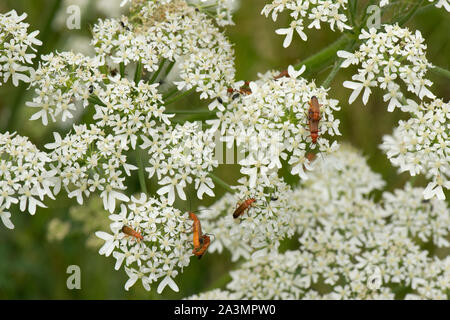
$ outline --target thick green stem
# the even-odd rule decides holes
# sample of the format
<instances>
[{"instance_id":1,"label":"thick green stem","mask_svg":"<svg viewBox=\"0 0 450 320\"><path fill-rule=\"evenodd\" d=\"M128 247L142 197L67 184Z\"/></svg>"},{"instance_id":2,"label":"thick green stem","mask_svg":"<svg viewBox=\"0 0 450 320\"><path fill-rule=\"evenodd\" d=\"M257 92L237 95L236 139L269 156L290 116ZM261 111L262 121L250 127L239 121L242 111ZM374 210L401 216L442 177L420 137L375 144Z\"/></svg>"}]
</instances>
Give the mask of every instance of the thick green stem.
<instances>
[{"instance_id":1,"label":"thick green stem","mask_svg":"<svg viewBox=\"0 0 450 320\"><path fill-rule=\"evenodd\" d=\"M165 105L166 106L175 102L181 98L187 95L188 95L194 91L195 91L195 87L194 87L189 90L185 91L180 94L169 100L164 103Z\"/></svg>"},{"instance_id":2,"label":"thick green stem","mask_svg":"<svg viewBox=\"0 0 450 320\"><path fill-rule=\"evenodd\" d=\"M138 164L139 168L138 171L138 175L141 189L146 195L147 193L147 189L146 185L144 169L142 155L142 150L137 149L138 159Z\"/></svg>"},{"instance_id":3,"label":"thick green stem","mask_svg":"<svg viewBox=\"0 0 450 320\"><path fill-rule=\"evenodd\" d=\"M47 47L46 45L52 31L51 27L54 19L60 7L62 0L55 0L50 10L49 16L47 17L46 22L40 37L38 37L43 43L41 47L39 47L33 64L35 68L40 60L42 54ZM16 95L12 104L11 112L9 118L9 120L6 126L8 131L15 131L18 119L17 118L20 110L23 105L22 102L25 95L26 90L29 84L21 83L17 91L17 95Z\"/></svg>"},{"instance_id":4,"label":"thick green stem","mask_svg":"<svg viewBox=\"0 0 450 320\"><path fill-rule=\"evenodd\" d=\"M350 20L353 26L355 25L355 20L357 5L357 1L355 0L349 0L349 4Z\"/></svg>"},{"instance_id":5,"label":"thick green stem","mask_svg":"<svg viewBox=\"0 0 450 320\"><path fill-rule=\"evenodd\" d=\"M215 183L219 185L227 191L233 194L236 192L235 190L231 188L231 186L220 178L213 174L214 173L209 173L208 175Z\"/></svg>"},{"instance_id":6,"label":"thick green stem","mask_svg":"<svg viewBox=\"0 0 450 320\"><path fill-rule=\"evenodd\" d=\"M434 66L428 70L436 74L450 79L450 71L446 69L437 66Z\"/></svg>"},{"instance_id":7,"label":"thick green stem","mask_svg":"<svg viewBox=\"0 0 450 320\"><path fill-rule=\"evenodd\" d=\"M350 37L346 35L343 35L327 47L323 49L317 53L307 58L295 66L297 70L301 68L304 64L306 68L306 74L313 71L324 65L331 60L335 58L337 51L344 48L350 39Z\"/></svg>"},{"instance_id":8,"label":"thick green stem","mask_svg":"<svg viewBox=\"0 0 450 320\"><path fill-rule=\"evenodd\" d=\"M136 67L135 75L134 76L134 81L136 85L140 80L142 75L142 63L139 61L138 60Z\"/></svg>"},{"instance_id":9,"label":"thick green stem","mask_svg":"<svg viewBox=\"0 0 450 320\"><path fill-rule=\"evenodd\" d=\"M166 59L163 59L160 64L158 68L159 69L155 71L152 77L149 81L150 83L154 83L162 69L166 61Z\"/></svg>"},{"instance_id":10,"label":"thick green stem","mask_svg":"<svg viewBox=\"0 0 450 320\"><path fill-rule=\"evenodd\" d=\"M95 105L106 106L97 96L93 95L88 98L88 100L89 102Z\"/></svg>"},{"instance_id":11,"label":"thick green stem","mask_svg":"<svg viewBox=\"0 0 450 320\"><path fill-rule=\"evenodd\" d=\"M343 60L342 58L338 58L335 63L332 70L331 71L327 77L323 82L321 86L325 88L327 88L330 86L331 82L335 77L337 74L339 70ZM355 44L356 41L353 41L347 45L346 50L351 50Z\"/></svg>"},{"instance_id":12,"label":"thick green stem","mask_svg":"<svg viewBox=\"0 0 450 320\"><path fill-rule=\"evenodd\" d=\"M416 4L411 11L410 11L405 15L399 18L398 21L397 21L400 26L402 26L408 22L416 13L417 11L425 0L418 0Z\"/></svg>"},{"instance_id":13,"label":"thick green stem","mask_svg":"<svg viewBox=\"0 0 450 320\"><path fill-rule=\"evenodd\" d=\"M119 70L121 78L123 78L125 75L125 66L123 62L121 62L119 66Z\"/></svg>"},{"instance_id":14,"label":"thick green stem","mask_svg":"<svg viewBox=\"0 0 450 320\"><path fill-rule=\"evenodd\" d=\"M173 67L174 67L175 61L171 61L168 67L166 68L165 73L166 76L170 73Z\"/></svg>"},{"instance_id":15,"label":"thick green stem","mask_svg":"<svg viewBox=\"0 0 450 320\"><path fill-rule=\"evenodd\" d=\"M170 91L166 93L163 97L163 100L167 100L168 98L172 96L177 92L178 92L178 90L176 87L174 88Z\"/></svg>"}]
</instances>

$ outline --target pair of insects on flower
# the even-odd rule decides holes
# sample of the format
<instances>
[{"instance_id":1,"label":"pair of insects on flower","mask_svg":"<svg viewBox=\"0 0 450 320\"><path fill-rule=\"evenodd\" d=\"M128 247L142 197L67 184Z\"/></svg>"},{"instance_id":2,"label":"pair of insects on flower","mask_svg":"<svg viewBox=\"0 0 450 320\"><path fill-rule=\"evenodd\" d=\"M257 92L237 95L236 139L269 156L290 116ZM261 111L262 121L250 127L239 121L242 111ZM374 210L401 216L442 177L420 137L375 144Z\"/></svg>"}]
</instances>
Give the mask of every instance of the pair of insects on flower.
<instances>
[{"instance_id":1,"label":"pair of insects on flower","mask_svg":"<svg viewBox=\"0 0 450 320\"><path fill-rule=\"evenodd\" d=\"M192 229L193 235L193 244L194 248L192 253L200 259L204 254L207 250L211 242L210 235L208 234L202 234L201 224L199 219L193 212L189 212L189 216L193 221ZM251 198L246 200L241 203L238 203L238 206L233 213L233 218L237 219L239 216L243 215L245 211L251 207L256 200L257 199Z\"/></svg>"},{"instance_id":2,"label":"pair of insects on flower","mask_svg":"<svg viewBox=\"0 0 450 320\"><path fill-rule=\"evenodd\" d=\"M316 144L319 136L319 123L321 118L320 113L320 109L321 105L320 105L316 96L312 96L311 100L308 102L309 106L307 115L309 130L312 143ZM235 93L232 98L234 99L240 95L248 95L253 93L249 87L249 81L246 81L242 87L238 90L232 88L228 88L228 93L231 94ZM275 80L279 79L283 77L289 77L289 74L287 70L284 70L278 75L274 77Z\"/></svg>"},{"instance_id":3,"label":"pair of insects on flower","mask_svg":"<svg viewBox=\"0 0 450 320\"><path fill-rule=\"evenodd\" d=\"M314 144L317 143L319 128L319 123L321 118L320 113L320 109L321 105L320 105L316 96L312 96L310 101L308 102L309 106L307 115L308 123L311 139ZM281 73L274 77L275 80L284 77L289 77L288 69L280 72Z\"/></svg>"},{"instance_id":4,"label":"pair of insects on flower","mask_svg":"<svg viewBox=\"0 0 450 320\"><path fill-rule=\"evenodd\" d=\"M193 244L194 248L192 253L200 259L204 254L207 250L211 242L211 235L207 234L203 234L200 221L196 215L192 212L189 212L189 216L193 221L192 229L193 235ZM252 205L257 199L251 198L241 203L238 203L238 207L234 210L233 216L235 219L244 214L244 212L252 206ZM139 242L144 239L141 233L135 230L128 225L124 225L120 230L127 236L129 236Z\"/></svg>"}]
</instances>

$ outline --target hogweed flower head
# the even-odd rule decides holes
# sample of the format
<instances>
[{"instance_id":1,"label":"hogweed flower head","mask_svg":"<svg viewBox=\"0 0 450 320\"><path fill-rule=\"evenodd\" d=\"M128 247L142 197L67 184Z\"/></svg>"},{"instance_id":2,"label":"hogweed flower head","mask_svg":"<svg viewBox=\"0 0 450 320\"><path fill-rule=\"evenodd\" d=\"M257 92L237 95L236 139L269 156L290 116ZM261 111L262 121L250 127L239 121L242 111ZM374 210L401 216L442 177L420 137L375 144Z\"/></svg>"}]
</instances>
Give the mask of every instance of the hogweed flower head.
<instances>
[{"instance_id":1,"label":"hogweed flower head","mask_svg":"<svg viewBox=\"0 0 450 320\"><path fill-rule=\"evenodd\" d=\"M14 226L10 219L11 214L8 210L12 204L18 204L20 211L27 211L34 216L37 207L45 207L43 200L47 197L54 199L51 188L56 184L55 177L56 171L50 169L50 165L51 159L46 153L41 151L27 139L29 138L6 132L0 135L0 216L3 223L7 228L13 229Z\"/></svg>"},{"instance_id":2,"label":"hogweed flower head","mask_svg":"<svg viewBox=\"0 0 450 320\"><path fill-rule=\"evenodd\" d=\"M198 199L203 199L204 194L214 196L213 188L214 184L212 180L208 175L214 168L218 166L218 160L214 157L215 146L213 142L214 132L212 129L202 129L200 122L190 123L186 121L183 125L154 127L147 128L141 136L143 141L141 148L147 151L150 157L149 162L145 169L148 173L148 177L152 178L155 174L161 187L157 191L158 194L166 197L170 205L175 201L175 196L178 195L182 200L186 200L186 195L184 191L187 185L193 183L196 190Z\"/></svg>"},{"instance_id":3,"label":"hogweed flower head","mask_svg":"<svg viewBox=\"0 0 450 320\"><path fill-rule=\"evenodd\" d=\"M175 199L175 190L182 199L186 198L183 190L187 184L194 183L200 200L206 194L213 196L214 183L207 175L218 163L213 159L212 130L201 131L198 125L186 123L182 126L171 124L172 114L167 113L165 106L177 92L184 94L195 90L200 93L200 99L214 98L224 93L234 77L233 51L227 39L202 10L196 10L185 1L140 2L131 9L135 11L132 19L123 18L101 20L94 26L92 44L97 52L93 58L71 52L53 53L44 57L32 80L36 95L28 106L40 109L30 119L41 119L44 125L59 118L63 121L74 118L79 109L87 108L96 109L93 117L97 124L89 128L83 125L73 125L75 133L62 138L55 132L55 143L49 145L54 161L67 160L65 164L57 164L62 183L71 197L76 197L79 204L83 203L83 198L96 190L101 190L106 210L114 211L115 200L129 201L122 191L127 190L121 173L137 168L126 162L125 152L135 148L147 149L150 154L149 162L143 165L151 177L155 172L162 187L157 192L166 197L171 205Z\"/></svg>"},{"instance_id":4,"label":"hogweed flower head","mask_svg":"<svg viewBox=\"0 0 450 320\"><path fill-rule=\"evenodd\" d=\"M160 201L153 198L147 198L146 194L141 194L140 199L133 196L127 205L121 204L120 212L109 215L112 222L110 226L112 234L102 231L97 231L96 236L106 241L98 252L102 255L108 256L112 255L116 260L115 269L119 270L123 266L129 278L125 285L126 291L139 280L147 291L151 290L151 285L155 282L159 282L157 292L161 293L167 285L173 290L178 292L178 287L174 280L179 273L183 271L183 268L189 265L192 247L191 238L187 230L191 225L188 215L170 207L164 199ZM142 237L142 240L124 232L124 227L131 228Z\"/></svg>"},{"instance_id":5,"label":"hogweed flower head","mask_svg":"<svg viewBox=\"0 0 450 320\"><path fill-rule=\"evenodd\" d=\"M442 188L450 189L450 144L449 140L450 128L450 104L438 99L429 102L424 102L418 104L411 100L408 100L408 105L404 107L412 113L412 117L405 121L401 120L398 127L394 129L393 134L383 137L383 143L379 146L387 155L390 160L394 165L399 167L400 171L408 171L413 176L419 174L423 174L432 180L424 191L424 198L429 199L433 197L440 199L446 199Z\"/></svg>"},{"instance_id":6,"label":"hogweed flower head","mask_svg":"<svg viewBox=\"0 0 450 320\"><path fill-rule=\"evenodd\" d=\"M214 204L198 214L203 227L214 232L215 240L209 247L210 252L218 251L220 253L225 247L232 255L232 262L242 257L248 260L252 254L260 255L268 251L277 250L281 240L294 235L295 227L293 217L289 214L290 210L292 193L288 185L279 178L277 174L273 173L266 178L258 177L256 187L250 187L249 180L245 177L238 180L242 184L235 187L235 194L227 194ZM249 199L255 200L241 216L233 218L234 211L240 204Z\"/></svg>"},{"instance_id":7,"label":"hogweed flower head","mask_svg":"<svg viewBox=\"0 0 450 320\"><path fill-rule=\"evenodd\" d=\"M50 154L51 160L55 162L55 168L57 171L58 182L55 188L55 193L58 193L62 185L68 194L69 198L75 198L79 204L83 204L84 198L95 192L101 191L101 196L105 209L113 212L116 204L116 200L125 201L130 200L123 192L126 188L123 175L124 171L129 176L132 170L137 170L135 166L127 163L127 158L124 152L128 149L128 145L123 146L120 138L106 133L94 125L89 128L85 125L74 126L74 132L67 135L63 138L56 132L54 134L55 142L47 144L45 147L51 150Z\"/></svg>"},{"instance_id":8,"label":"hogweed flower head","mask_svg":"<svg viewBox=\"0 0 450 320\"><path fill-rule=\"evenodd\" d=\"M289 27L277 29L276 34L285 35L283 46L288 47L291 43L295 31L304 41L308 40L305 32L305 28L312 29L310 28L321 29L321 23L327 23L333 31L336 26L341 32L351 28L347 23L347 17L345 11L347 8L348 0L337 1L323 0L325 1L305 0L275 0L265 6L261 13L268 17L270 13L273 21L276 21L280 13L287 11L292 19Z\"/></svg>"},{"instance_id":9,"label":"hogweed flower head","mask_svg":"<svg viewBox=\"0 0 450 320\"><path fill-rule=\"evenodd\" d=\"M430 2L436 2L435 5L438 8L442 8L443 6L445 10L449 12L450 12L450 4L449 0L427 0ZM381 0L380 3L380 7L383 7L388 5L392 2L394 2L397 0ZM401 1L396 1L399 2Z\"/></svg>"},{"instance_id":10,"label":"hogweed flower head","mask_svg":"<svg viewBox=\"0 0 450 320\"><path fill-rule=\"evenodd\" d=\"M431 241L436 247L450 247L450 243L448 240L448 235L450 231L450 217L447 206L444 201L436 199L424 200L422 197L424 190L423 188L414 188L408 183L404 189L395 190L393 193L383 193L383 205L392 225L399 227L406 228L410 236L414 238L416 237L425 243Z\"/></svg>"},{"instance_id":11,"label":"hogweed flower head","mask_svg":"<svg viewBox=\"0 0 450 320\"><path fill-rule=\"evenodd\" d=\"M340 121L334 117L333 112L339 110L338 101L327 97L327 90L321 87L317 87L314 82L310 82L299 76L306 68L296 71L291 65L288 69L289 76L275 79L277 72L272 71L260 76L261 79L249 84L251 94L234 94L229 100L223 99L223 104L218 105L218 121L211 121L220 131L229 148L236 142L240 155L241 173L249 176L250 188L255 187L257 174L264 180L272 172L277 171L282 167L281 160L288 160L293 175L298 175L303 179L307 179L306 170L312 168L306 155L309 151L326 155L339 147L335 141L330 142L326 136L341 135L338 128ZM312 140L308 117L309 102L313 96L317 97L320 105L320 119L318 127L318 138L316 144ZM210 109L217 106L212 104Z\"/></svg>"},{"instance_id":12,"label":"hogweed flower head","mask_svg":"<svg viewBox=\"0 0 450 320\"><path fill-rule=\"evenodd\" d=\"M33 71L32 64L32 60L36 55L29 50L37 52L34 46L39 46L43 43L35 37L39 34L39 31L28 33L29 24L22 21L27 17L26 12L19 16L15 10L13 10L5 14L0 14L0 86L11 78L14 86L18 86L19 81L26 82L30 82L30 75Z\"/></svg>"},{"instance_id":13,"label":"hogweed flower head","mask_svg":"<svg viewBox=\"0 0 450 320\"><path fill-rule=\"evenodd\" d=\"M424 204L417 196L423 190L407 186L402 190L384 194L381 204L375 203L370 196L370 192L381 187L383 183L379 176L371 172L364 159L352 149L344 146L317 166L310 179L292 191L288 201L295 202L289 212L297 221L296 225L300 245L298 249L285 252L269 251L262 255L254 255L239 268L230 273L232 280L224 290L210 294L241 299L383 299L404 298L447 299L450 286L450 258L440 259L435 255L419 246L420 241L430 241L439 246L448 246L449 226L450 214L446 203L438 199ZM330 174L329 179L322 179L318 176L321 171L324 176ZM407 296L397 293L399 288L403 288ZM199 296L209 296L207 292ZM372 181L371 186L364 183ZM341 168L341 175L336 168ZM332 192L337 186L341 187Z\"/></svg>"},{"instance_id":14,"label":"hogweed flower head","mask_svg":"<svg viewBox=\"0 0 450 320\"><path fill-rule=\"evenodd\" d=\"M393 111L396 107L401 108L405 97L402 91L402 85L406 87L407 91L414 93L421 101L424 97L435 98L434 94L427 88L433 83L424 76L432 66L426 58L426 46L419 30L414 33L397 25L383 25L382 29L371 28L367 31L363 30L359 37L363 42L358 49L353 53L341 50L337 52L338 56L345 59L340 67L345 68L353 64L358 66L358 73L352 76L352 81L343 82L344 87L354 90L349 98L349 103L353 103L363 90L363 103L367 104L372 88L379 87L387 91L383 98L385 102L389 101L388 111Z\"/></svg>"}]
</instances>

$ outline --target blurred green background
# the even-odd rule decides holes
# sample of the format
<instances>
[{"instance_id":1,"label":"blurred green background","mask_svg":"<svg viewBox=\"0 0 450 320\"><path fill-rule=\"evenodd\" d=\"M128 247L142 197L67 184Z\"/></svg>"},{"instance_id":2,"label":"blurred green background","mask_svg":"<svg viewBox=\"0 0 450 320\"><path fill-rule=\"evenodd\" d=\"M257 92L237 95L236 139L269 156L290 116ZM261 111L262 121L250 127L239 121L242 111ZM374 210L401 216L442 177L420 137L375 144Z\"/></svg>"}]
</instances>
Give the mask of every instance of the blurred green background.
<instances>
[{"instance_id":1,"label":"blurred green background","mask_svg":"<svg viewBox=\"0 0 450 320\"><path fill-rule=\"evenodd\" d=\"M181 292L175 293L166 288L162 295L156 294L156 287L147 293L139 282L127 292L123 288L127 278L123 269L114 271L114 257L106 258L98 254L96 249L85 246L89 236L82 230L89 227L71 219L70 210L77 203L60 195L57 201L49 201L47 209L39 209L35 216L14 211L12 217L16 229L11 231L0 225L0 299L178 299L216 287L223 287L228 279L227 273L235 267L228 253L218 254L207 253L201 261L192 257L190 265L176 280ZM290 64L296 64L331 43L340 36L339 32L332 32L324 25L320 31L311 30L307 32L309 39L304 43L296 34L290 48L284 49L282 45L284 37L275 34L275 29L287 26L289 17L281 15L276 23L260 14L266 0L241 0L241 6L234 16L235 26L227 27L226 32L234 46L236 54L237 80L251 80L256 78L258 72L264 72L270 69L284 69ZM349 79L354 69L341 70L331 84L330 96L339 100L343 110L336 115L341 121L339 142L348 142L362 151L374 171L380 173L387 183L386 191L402 187L408 178L407 174L399 174L378 148L383 135L391 133L398 120L408 116L398 111L388 113L380 90L374 89L367 106L363 106L359 97L352 106L348 105L349 89L343 88L342 81ZM107 7L106 1L2 0L0 4L0 12L5 13L14 8L19 14L24 12L28 14L29 31L40 30L39 38L45 43L39 53L48 53L54 50L64 50L83 43L83 37L89 40L90 28L97 19L109 14L120 14L113 8L102 8L102 1ZM0 132L15 131L25 136L42 149L44 144L52 141L51 131L62 129L54 126L43 127L38 121L28 121L31 111L23 104L32 98L25 85L14 87L9 83L0 87ZM448 12L431 6L416 15L407 25L411 30L420 29L428 46L428 59L434 64L450 70L450 48L448 33ZM51 16L56 16L55 20L67 18L66 5L79 2L83 4L81 30L67 30L64 21L51 21ZM55 217L71 223L71 232L61 241L48 241L48 223ZM81 290L68 290L66 286L66 268L73 264L80 266L82 275ZM448 79L430 73L429 77L434 83L432 91L445 101L449 100L450 88ZM221 165L215 173L231 184L240 176L236 165ZM107 223L106 216L96 215L96 202L92 201L87 204L92 212L91 227ZM308 78L315 79L319 85L330 71L334 60L329 65L316 72L308 74ZM287 249L295 246L295 241L288 241L282 246ZM138 189L138 178L131 178L130 183ZM215 192L219 198L225 191L218 186ZM415 181L415 185L426 185L422 177ZM201 205L209 205L215 201L208 197ZM181 208L188 209L189 203L176 203ZM11 112L16 114L14 122L9 122ZM192 200L192 210L200 204Z\"/></svg>"}]
</instances>

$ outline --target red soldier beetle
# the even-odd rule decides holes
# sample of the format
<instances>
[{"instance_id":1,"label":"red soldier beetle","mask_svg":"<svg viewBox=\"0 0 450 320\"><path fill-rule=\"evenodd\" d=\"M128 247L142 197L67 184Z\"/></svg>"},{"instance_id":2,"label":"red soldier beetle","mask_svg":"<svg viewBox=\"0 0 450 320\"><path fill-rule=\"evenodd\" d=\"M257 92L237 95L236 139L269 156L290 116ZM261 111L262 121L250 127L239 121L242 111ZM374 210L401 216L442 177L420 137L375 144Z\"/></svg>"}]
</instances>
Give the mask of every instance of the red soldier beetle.
<instances>
[{"instance_id":1,"label":"red soldier beetle","mask_svg":"<svg viewBox=\"0 0 450 320\"><path fill-rule=\"evenodd\" d=\"M235 210L233 214L233 218L235 218L235 219L244 214L245 210L249 209L253 204L256 200L255 198L250 198L241 203L238 203L238 207Z\"/></svg>"},{"instance_id":2,"label":"red soldier beetle","mask_svg":"<svg viewBox=\"0 0 450 320\"><path fill-rule=\"evenodd\" d=\"M288 77L288 78L290 77L288 71L289 70L284 70L282 71L278 74L278 75L274 77L274 81L275 80L279 79L283 77Z\"/></svg>"},{"instance_id":3,"label":"red soldier beetle","mask_svg":"<svg viewBox=\"0 0 450 320\"><path fill-rule=\"evenodd\" d=\"M189 212L189 216L193 221L193 227L192 225L193 231L193 239L194 251L199 249L201 246L200 240L202 237L202 233L200 221L197 217L193 212Z\"/></svg>"},{"instance_id":4,"label":"red soldier beetle","mask_svg":"<svg viewBox=\"0 0 450 320\"><path fill-rule=\"evenodd\" d=\"M140 232L136 231L130 227L126 225L124 225L121 230L122 232L128 236L134 237L139 242L144 239Z\"/></svg>"},{"instance_id":5,"label":"red soldier beetle","mask_svg":"<svg viewBox=\"0 0 450 320\"><path fill-rule=\"evenodd\" d=\"M317 143L319 128L319 123L321 118L320 113L320 109L321 105L318 102L317 96L316 98L314 95L308 103L310 107L309 107L307 116L310 134L313 144Z\"/></svg>"},{"instance_id":6,"label":"red soldier beetle","mask_svg":"<svg viewBox=\"0 0 450 320\"><path fill-rule=\"evenodd\" d=\"M189 212L189 217L194 221L192 226L193 230L193 242L194 248L192 252L195 255L200 259L204 254L208 248L210 244L210 236L207 234L203 235L202 232L200 220L198 218L193 212Z\"/></svg>"},{"instance_id":7,"label":"red soldier beetle","mask_svg":"<svg viewBox=\"0 0 450 320\"><path fill-rule=\"evenodd\" d=\"M202 237L200 239L201 246L197 249L194 248L193 253L195 255L199 258L197 259L201 259L201 258L207 250L210 244L210 236L206 234L204 235L202 235Z\"/></svg>"}]
</instances>

